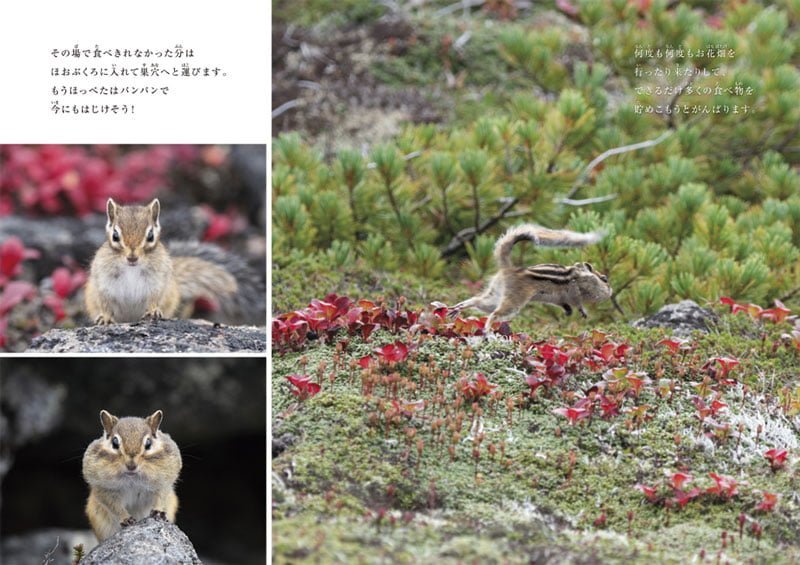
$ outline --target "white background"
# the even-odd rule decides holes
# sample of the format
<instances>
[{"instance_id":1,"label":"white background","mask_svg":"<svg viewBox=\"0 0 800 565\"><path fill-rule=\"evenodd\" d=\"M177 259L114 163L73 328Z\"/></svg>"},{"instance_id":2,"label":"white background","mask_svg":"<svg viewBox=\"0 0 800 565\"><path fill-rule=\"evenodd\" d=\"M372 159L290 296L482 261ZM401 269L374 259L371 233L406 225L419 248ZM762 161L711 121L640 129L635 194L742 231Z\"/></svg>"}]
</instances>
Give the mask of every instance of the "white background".
<instances>
[{"instance_id":1,"label":"white background","mask_svg":"<svg viewBox=\"0 0 800 565\"><path fill-rule=\"evenodd\" d=\"M134 2L83 0L68 2L61 0L3 0L0 10L0 143L267 143L269 139L269 2L236 0L210 2L194 0L138 0ZM178 45L195 50L194 59L160 59L161 67L188 61L191 66L222 67L228 76L224 78L149 80L109 78L75 80L49 76L51 66L111 64L126 65L126 59L53 59L51 49L71 49L76 43L82 47L164 49ZM62 85L96 85L141 86L163 83L171 88L168 96L53 96L52 87ZM55 115L50 108L55 99L65 103L135 103L134 115ZM143 60L129 59L127 64L140 67Z\"/></svg>"}]
</instances>

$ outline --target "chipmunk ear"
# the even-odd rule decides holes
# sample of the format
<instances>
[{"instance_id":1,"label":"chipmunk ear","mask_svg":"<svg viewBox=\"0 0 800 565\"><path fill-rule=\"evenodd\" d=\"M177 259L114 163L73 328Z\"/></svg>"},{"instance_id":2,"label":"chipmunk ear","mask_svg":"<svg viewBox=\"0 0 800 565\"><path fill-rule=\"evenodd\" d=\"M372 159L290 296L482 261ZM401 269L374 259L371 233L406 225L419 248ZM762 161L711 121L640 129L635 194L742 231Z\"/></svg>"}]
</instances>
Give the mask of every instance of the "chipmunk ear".
<instances>
[{"instance_id":1,"label":"chipmunk ear","mask_svg":"<svg viewBox=\"0 0 800 565\"><path fill-rule=\"evenodd\" d=\"M584 265L587 270L591 272L594 272L593 266L590 263L586 262L585 261Z\"/></svg>"},{"instance_id":2,"label":"chipmunk ear","mask_svg":"<svg viewBox=\"0 0 800 565\"><path fill-rule=\"evenodd\" d=\"M160 424L163 419L163 413L160 409L153 413L153 414L146 418L148 424L154 437L156 436L159 429Z\"/></svg>"},{"instance_id":3,"label":"chipmunk ear","mask_svg":"<svg viewBox=\"0 0 800 565\"><path fill-rule=\"evenodd\" d=\"M110 436L114 427L118 423L119 419L111 414L105 410L101 410L100 415L101 423L106 435Z\"/></svg>"},{"instance_id":4,"label":"chipmunk ear","mask_svg":"<svg viewBox=\"0 0 800 565\"><path fill-rule=\"evenodd\" d=\"M117 208L118 206L112 198L108 198L107 203L107 215L109 224L113 223L114 219L116 218Z\"/></svg>"},{"instance_id":5,"label":"chipmunk ear","mask_svg":"<svg viewBox=\"0 0 800 565\"><path fill-rule=\"evenodd\" d=\"M159 226L160 202L156 197L148 206L150 211L152 220L155 226Z\"/></svg>"}]
</instances>

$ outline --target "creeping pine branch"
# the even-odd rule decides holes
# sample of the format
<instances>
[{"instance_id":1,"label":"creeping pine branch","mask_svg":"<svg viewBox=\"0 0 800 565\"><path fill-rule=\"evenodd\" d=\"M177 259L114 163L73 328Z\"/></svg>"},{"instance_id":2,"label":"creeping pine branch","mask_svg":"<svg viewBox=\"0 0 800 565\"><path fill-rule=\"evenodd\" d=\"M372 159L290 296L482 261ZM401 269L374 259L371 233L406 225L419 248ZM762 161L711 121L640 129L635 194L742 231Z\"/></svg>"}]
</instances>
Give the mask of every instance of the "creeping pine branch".
<instances>
[{"instance_id":1,"label":"creeping pine branch","mask_svg":"<svg viewBox=\"0 0 800 565\"><path fill-rule=\"evenodd\" d=\"M510 210L517 204L518 200L515 196L501 199L503 205L496 215L486 220L477 227L470 227L459 231L443 249L441 253L444 258L454 254L462 248L467 242L471 242L478 235L484 232L496 224L509 213Z\"/></svg>"},{"instance_id":2,"label":"creeping pine branch","mask_svg":"<svg viewBox=\"0 0 800 565\"><path fill-rule=\"evenodd\" d=\"M676 105L679 98L693 82L696 75L691 75L686 83L679 89L677 89L674 95L670 101L668 107L672 108ZM672 111L669 115L667 122L667 126L671 129L675 129L676 125L675 120L676 113Z\"/></svg>"},{"instance_id":3,"label":"creeping pine branch","mask_svg":"<svg viewBox=\"0 0 800 565\"><path fill-rule=\"evenodd\" d=\"M591 171L595 169L598 165L606 159L612 156L637 150L649 148L659 144L673 134L674 130L667 130L655 139L610 149L602 153L590 162L576 180L565 199L571 199L582 186Z\"/></svg>"}]
</instances>

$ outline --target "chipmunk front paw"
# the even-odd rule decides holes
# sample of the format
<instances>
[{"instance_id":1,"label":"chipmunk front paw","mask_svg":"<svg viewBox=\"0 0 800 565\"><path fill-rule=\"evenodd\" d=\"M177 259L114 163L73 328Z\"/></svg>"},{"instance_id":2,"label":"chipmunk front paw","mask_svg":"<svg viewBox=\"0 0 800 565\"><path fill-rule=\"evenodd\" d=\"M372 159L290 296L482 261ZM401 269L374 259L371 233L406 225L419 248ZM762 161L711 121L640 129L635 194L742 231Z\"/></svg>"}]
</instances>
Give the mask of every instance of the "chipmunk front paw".
<instances>
[{"instance_id":1,"label":"chipmunk front paw","mask_svg":"<svg viewBox=\"0 0 800 565\"><path fill-rule=\"evenodd\" d=\"M136 523L136 519L132 517L128 517L127 519L123 520L120 524L121 527L124 528L132 525Z\"/></svg>"},{"instance_id":2,"label":"chipmunk front paw","mask_svg":"<svg viewBox=\"0 0 800 565\"><path fill-rule=\"evenodd\" d=\"M155 321L163 319L163 316L161 310L157 308L149 311L145 313L145 314L142 318L143 321Z\"/></svg>"},{"instance_id":3,"label":"chipmunk front paw","mask_svg":"<svg viewBox=\"0 0 800 565\"><path fill-rule=\"evenodd\" d=\"M109 315L108 316L104 314L101 314L96 317L94 321L96 325L107 325L115 323L114 319Z\"/></svg>"},{"instance_id":4,"label":"chipmunk front paw","mask_svg":"<svg viewBox=\"0 0 800 565\"><path fill-rule=\"evenodd\" d=\"M155 509L151 511L150 516L157 520L164 521L168 521L167 514L163 511L155 510Z\"/></svg>"}]
</instances>

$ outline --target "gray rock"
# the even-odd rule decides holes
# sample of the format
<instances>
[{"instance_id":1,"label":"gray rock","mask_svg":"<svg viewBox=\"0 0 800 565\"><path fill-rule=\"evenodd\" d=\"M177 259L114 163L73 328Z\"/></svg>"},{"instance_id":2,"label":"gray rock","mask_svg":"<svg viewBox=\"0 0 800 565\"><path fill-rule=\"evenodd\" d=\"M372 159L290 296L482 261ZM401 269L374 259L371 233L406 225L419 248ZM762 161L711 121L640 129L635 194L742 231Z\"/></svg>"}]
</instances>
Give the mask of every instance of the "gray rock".
<instances>
[{"instance_id":1,"label":"gray rock","mask_svg":"<svg viewBox=\"0 0 800 565\"><path fill-rule=\"evenodd\" d=\"M45 529L22 535L4 536L0 549L0 561L5 565L28 565L32 564L55 565L71 565L73 561L73 548L78 545L82 545L85 553L95 546L97 542L93 533L89 530Z\"/></svg>"},{"instance_id":2,"label":"gray rock","mask_svg":"<svg viewBox=\"0 0 800 565\"><path fill-rule=\"evenodd\" d=\"M187 352L195 353L261 352L266 351L266 328L253 326L224 326L198 320L161 320L157 322L144 322L85 327L73 330L61 329L52 329L34 339L27 352L74 353L164 353Z\"/></svg>"},{"instance_id":3,"label":"gray rock","mask_svg":"<svg viewBox=\"0 0 800 565\"><path fill-rule=\"evenodd\" d=\"M666 305L653 315L633 322L632 326L640 328L651 328L658 327L669 328L673 330L673 335L680 337L688 337L693 331L710 332L719 321L718 316L711 311L703 308L691 300L685 300L675 304Z\"/></svg>"},{"instance_id":4,"label":"gray rock","mask_svg":"<svg viewBox=\"0 0 800 565\"><path fill-rule=\"evenodd\" d=\"M176 525L165 520L151 516L123 529L97 546L81 561L81 565L143 565L201 564L201 562L190 540Z\"/></svg>"}]
</instances>

